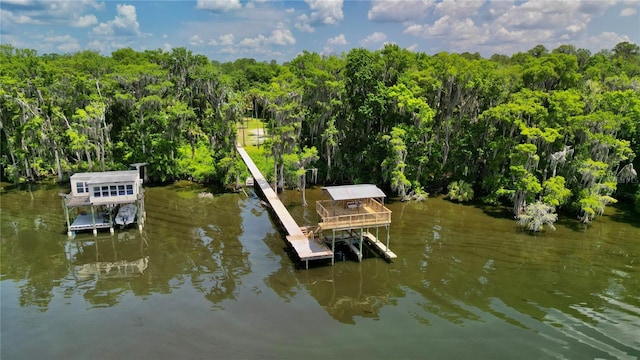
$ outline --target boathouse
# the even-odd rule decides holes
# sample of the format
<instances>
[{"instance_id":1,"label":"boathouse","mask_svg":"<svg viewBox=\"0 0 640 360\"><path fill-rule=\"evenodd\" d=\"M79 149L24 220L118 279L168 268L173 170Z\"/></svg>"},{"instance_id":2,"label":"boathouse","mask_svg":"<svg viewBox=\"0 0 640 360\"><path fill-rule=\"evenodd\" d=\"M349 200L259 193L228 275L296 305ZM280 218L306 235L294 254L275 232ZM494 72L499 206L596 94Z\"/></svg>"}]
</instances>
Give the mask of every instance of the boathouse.
<instances>
[{"instance_id":1,"label":"boathouse","mask_svg":"<svg viewBox=\"0 0 640 360\"><path fill-rule=\"evenodd\" d=\"M330 259L333 266L335 259L335 249L336 242L345 242L361 262L363 255L363 243L367 242L380 252L387 260L398 257L389 250L389 226L391 222L391 211L384 206L385 193L375 185L367 184L324 187L323 192L328 195L328 199L315 202L319 219L319 223L315 227L299 226L259 170L244 148L237 143L236 149L252 175L253 180L246 183L252 183L258 194L267 201L271 210L286 234L286 241L308 269L309 261ZM381 228L386 231L386 245L378 240Z\"/></svg>"},{"instance_id":2,"label":"boathouse","mask_svg":"<svg viewBox=\"0 0 640 360\"><path fill-rule=\"evenodd\" d=\"M383 191L373 184L358 184L354 185L333 186L322 188L324 199L316 202L316 210L319 220L318 225L309 233L309 237L318 237L326 242L331 242L331 249L335 252L335 245L337 241L345 242L361 262L363 255L363 243L366 242L371 245L377 250L388 260L398 257L389 248L389 228L391 221L391 211L383 205L386 196ZM381 232L386 234L385 243L379 241Z\"/></svg>"},{"instance_id":3,"label":"boathouse","mask_svg":"<svg viewBox=\"0 0 640 360\"><path fill-rule=\"evenodd\" d=\"M114 217L120 207L127 204L132 204L136 206L136 222L141 230L144 220L144 191L139 170L76 173L70 177L71 189L70 194L62 194L68 232L70 237L77 231L92 230L95 236L98 229L110 229L110 233L114 233Z\"/></svg>"}]
</instances>

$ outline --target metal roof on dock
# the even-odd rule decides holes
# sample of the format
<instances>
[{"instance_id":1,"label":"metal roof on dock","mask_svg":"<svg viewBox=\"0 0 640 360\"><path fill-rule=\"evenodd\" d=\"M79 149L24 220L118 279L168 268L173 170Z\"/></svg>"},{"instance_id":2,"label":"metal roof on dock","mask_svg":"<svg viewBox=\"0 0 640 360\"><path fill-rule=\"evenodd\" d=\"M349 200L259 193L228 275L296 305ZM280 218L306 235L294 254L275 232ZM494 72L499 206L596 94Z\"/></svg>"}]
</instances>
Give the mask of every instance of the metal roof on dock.
<instances>
[{"instance_id":1,"label":"metal roof on dock","mask_svg":"<svg viewBox=\"0 0 640 360\"><path fill-rule=\"evenodd\" d=\"M92 172L77 173L71 176L71 180L83 181L89 184L116 183L121 182L134 182L138 179L139 175L138 170L125 170L123 171Z\"/></svg>"},{"instance_id":2,"label":"metal roof on dock","mask_svg":"<svg viewBox=\"0 0 640 360\"><path fill-rule=\"evenodd\" d=\"M329 196L335 201L346 200L353 200L371 198L385 198L386 196L383 191L373 184L358 184L354 185L347 185L324 187L322 189L328 192Z\"/></svg>"}]
</instances>

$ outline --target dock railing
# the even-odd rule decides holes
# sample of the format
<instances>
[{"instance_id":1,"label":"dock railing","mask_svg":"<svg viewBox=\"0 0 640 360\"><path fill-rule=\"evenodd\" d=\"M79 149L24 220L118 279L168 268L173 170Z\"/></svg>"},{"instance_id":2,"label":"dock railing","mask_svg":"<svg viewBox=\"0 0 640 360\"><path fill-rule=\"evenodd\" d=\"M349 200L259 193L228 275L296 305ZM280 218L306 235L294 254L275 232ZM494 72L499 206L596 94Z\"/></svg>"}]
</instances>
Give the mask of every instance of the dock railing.
<instances>
[{"instance_id":1,"label":"dock railing","mask_svg":"<svg viewBox=\"0 0 640 360\"><path fill-rule=\"evenodd\" d=\"M322 221L322 229L351 228L389 224L391 221L391 211L385 207L380 203L373 199L364 199L362 202L362 210L359 212L353 212L338 214L335 208L336 202L330 200L316 201L316 210Z\"/></svg>"}]
</instances>

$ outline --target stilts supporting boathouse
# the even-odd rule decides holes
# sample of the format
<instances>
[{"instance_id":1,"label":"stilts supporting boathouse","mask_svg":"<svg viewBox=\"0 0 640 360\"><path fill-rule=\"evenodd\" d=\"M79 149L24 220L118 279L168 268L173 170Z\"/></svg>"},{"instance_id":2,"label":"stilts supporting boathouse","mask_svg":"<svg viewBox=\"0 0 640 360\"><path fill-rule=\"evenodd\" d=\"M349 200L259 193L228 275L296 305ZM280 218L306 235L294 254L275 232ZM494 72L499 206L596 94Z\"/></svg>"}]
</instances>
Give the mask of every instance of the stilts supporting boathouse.
<instances>
[{"instance_id":1,"label":"stilts supporting boathouse","mask_svg":"<svg viewBox=\"0 0 640 360\"><path fill-rule=\"evenodd\" d=\"M348 247L357 255L359 262L363 257L363 244L366 242L370 244L388 260L398 257L389 248L389 228L391 221L391 211L383 205L386 194L376 186L369 184L360 184L356 185L349 185L325 187L321 190L330 198L316 202L316 211L320 220L317 226L310 232L310 236L316 236L326 241L331 241L331 248L335 250L336 239L347 243ZM384 243L380 241L380 228L386 234ZM330 237L326 232L331 231ZM375 230L375 235L371 232Z\"/></svg>"}]
</instances>

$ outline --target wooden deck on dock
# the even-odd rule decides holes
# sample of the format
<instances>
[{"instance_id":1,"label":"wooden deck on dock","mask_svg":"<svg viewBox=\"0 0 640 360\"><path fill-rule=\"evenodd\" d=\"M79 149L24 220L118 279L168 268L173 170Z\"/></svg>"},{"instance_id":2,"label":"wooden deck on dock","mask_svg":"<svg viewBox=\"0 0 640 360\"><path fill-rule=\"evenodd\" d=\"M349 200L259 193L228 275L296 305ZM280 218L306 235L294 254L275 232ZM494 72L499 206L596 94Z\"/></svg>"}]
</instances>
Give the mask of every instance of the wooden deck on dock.
<instances>
[{"instance_id":1,"label":"wooden deck on dock","mask_svg":"<svg viewBox=\"0 0 640 360\"><path fill-rule=\"evenodd\" d=\"M73 231L91 230L94 229L94 224L93 219L91 214L79 214L70 226L70 230ZM111 221L100 213L95 213L95 229L107 229L113 226Z\"/></svg>"},{"instance_id":2,"label":"wooden deck on dock","mask_svg":"<svg viewBox=\"0 0 640 360\"><path fill-rule=\"evenodd\" d=\"M393 259L397 258L397 255L387 248L387 246L378 240L374 235L369 232L364 232L363 237L381 253L386 259Z\"/></svg>"},{"instance_id":3,"label":"wooden deck on dock","mask_svg":"<svg viewBox=\"0 0 640 360\"><path fill-rule=\"evenodd\" d=\"M356 207L331 206L331 201L316 201L316 210L322 221L320 224L324 230L334 229L337 230L346 230L356 228L363 228L367 227L387 225L391 223L391 211L386 208L375 200L369 199L368 203L363 204Z\"/></svg>"},{"instance_id":4,"label":"wooden deck on dock","mask_svg":"<svg viewBox=\"0 0 640 360\"><path fill-rule=\"evenodd\" d=\"M301 261L305 261L321 259L329 259L333 258L333 251L322 242L314 237L310 238L305 235L303 231L293 218L270 185L266 180L252 160L244 148L238 145L236 150L238 151L254 179L254 183L259 187L272 209L274 213L284 228L287 234L286 239L296 252Z\"/></svg>"}]
</instances>

